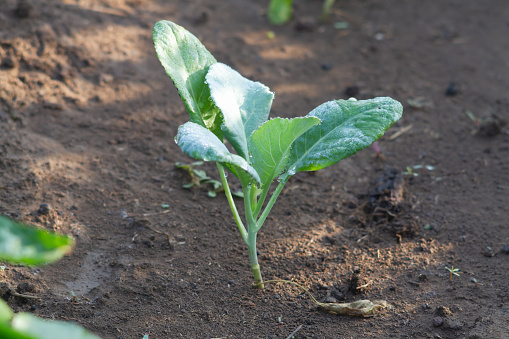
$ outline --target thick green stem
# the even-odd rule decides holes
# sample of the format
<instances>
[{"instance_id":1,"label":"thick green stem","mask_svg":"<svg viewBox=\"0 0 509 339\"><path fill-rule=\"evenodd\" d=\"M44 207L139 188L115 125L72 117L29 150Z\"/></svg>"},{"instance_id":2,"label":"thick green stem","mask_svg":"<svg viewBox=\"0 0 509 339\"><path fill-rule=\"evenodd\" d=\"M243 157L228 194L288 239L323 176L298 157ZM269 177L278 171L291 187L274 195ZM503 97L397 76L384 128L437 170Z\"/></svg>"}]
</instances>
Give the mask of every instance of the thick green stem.
<instances>
[{"instance_id":1,"label":"thick green stem","mask_svg":"<svg viewBox=\"0 0 509 339\"><path fill-rule=\"evenodd\" d=\"M248 241L248 235L244 225L239 215L231 193L226 177L223 166L219 163L216 163L218 168L219 172L228 202L233 214L233 216L243 239L247 245Z\"/></svg>"},{"instance_id":2,"label":"thick green stem","mask_svg":"<svg viewBox=\"0 0 509 339\"><path fill-rule=\"evenodd\" d=\"M263 278L262 277L257 257L257 251L256 244L257 232L248 232L248 248L250 265L254 276L255 283L255 287L260 288L264 288Z\"/></svg>"},{"instance_id":3,"label":"thick green stem","mask_svg":"<svg viewBox=\"0 0 509 339\"><path fill-rule=\"evenodd\" d=\"M251 192L257 188L250 186L249 187L249 183L242 183L243 188L246 217L248 227L247 242L249 257L250 264L254 277L255 281L255 285L259 288L264 288L263 281L257 256L257 246L256 248L257 231L258 231L256 222L253 213L252 204L253 206L252 196Z\"/></svg>"}]
</instances>

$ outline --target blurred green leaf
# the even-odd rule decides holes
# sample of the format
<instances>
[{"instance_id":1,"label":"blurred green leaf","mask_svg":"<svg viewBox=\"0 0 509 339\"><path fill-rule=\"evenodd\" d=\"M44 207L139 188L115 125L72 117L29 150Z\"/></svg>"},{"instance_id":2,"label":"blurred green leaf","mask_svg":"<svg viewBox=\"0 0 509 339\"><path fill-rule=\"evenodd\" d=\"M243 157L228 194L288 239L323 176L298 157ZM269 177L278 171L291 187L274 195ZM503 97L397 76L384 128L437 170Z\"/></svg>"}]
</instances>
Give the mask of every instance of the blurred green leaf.
<instances>
[{"instance_id":1,"label":"blurred green leaf","mask_svg":"<svg viewBox=\"0 0 509 339\"><path fill-rule=\"evenodd\" d=\"M1 299L0 300L0 323L8 323L12 317L13 316L13 312L12 311L6 303Z\"/></svg>"},{"instance_id":2,"label":"blurred green leaf","mask_svg":"<svg viewBox=\"0 0 509 339\"><path fill-rule=\"evenodd\" d=\"M292 0L271 0L268 11L268 17L271 24L277 25L281 25L287 22L291 19L292 13Z\"/></svg>"},{"instance_id":3,"label":"blurred green leaf","mask_svg":"<svg viewBox=\"0 0 509 339\"><path fill-rule=\"evenodd\" d=\"M33 336L31 336L25 335L13 329L6 323L0 323L0 338L5 339L40 339Z\"/></svg>"},{"instance_id":4,"label":"blurred green leaf","mask_svg":"<svg viewBox=\"0 0 509 339\"><path fill-rule=\"evenodd\" d=\"M8 261L13 263L31 265L39 265L57 261L64 255L71 251L75 241L70 237L49 232L45 230L15 222L7 218L0 216L0 260Z\"/></svg>"},{"instance_id":5,"label":"blurred green leaf","mask_svg":"<svg viewBox=\"0 0 509 339\"><path fill-rule=\"evenodd\" d=\"M101 339L97 336L96 336L80 326L71 322L55 321L44 320L28 313L19 313L14 316L12 323L12 328L22 334L31 336L29 338L40 339ZM12 337L15 338L23 338L21 337Z\"/></svg>"}]
</instances>

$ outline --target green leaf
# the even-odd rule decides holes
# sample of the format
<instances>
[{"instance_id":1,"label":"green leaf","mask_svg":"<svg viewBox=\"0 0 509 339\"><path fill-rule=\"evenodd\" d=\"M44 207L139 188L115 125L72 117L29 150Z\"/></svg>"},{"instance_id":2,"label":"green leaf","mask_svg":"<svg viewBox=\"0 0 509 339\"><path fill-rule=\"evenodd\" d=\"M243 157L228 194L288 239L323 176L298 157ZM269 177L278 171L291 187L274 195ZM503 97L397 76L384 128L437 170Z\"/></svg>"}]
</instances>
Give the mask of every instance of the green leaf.
<instances>
[{"instance_id":1,"label":"green leaf","mask_svg":"<svg viewBox=\"0 0 509 339\"><path fill-rule=\"evenodd\" d=\"M247 79L228 66L220 63L216 63L210 67L206 80L210 88L212 98L215 104L222 111L224 122L221 128L224 135L241 157L249 161L248 143L252 133L262 125L268 118L274 95L267 86Z\"/></svg>"},{"instance_id":2,"label":"green leaf","mask_svg":"<svg viewBox=\"0 0 509 339\"><path fill-rule=\"evenodd\" d=\"M13 312L5 302L1 299L0 300L0 323L9 323L13 315Z\"/></svg>"},{"instance_id":3,"label":"green leaf","mask_svg":"<svg viewBox=\"0 0 509 339\"><path fill-rule=\"evenodd\" d=\"M331 12L331 9L335 1L336 0L324 0L323 6L322 9L322 20L324 21L328 21L330 12Z\"/></svg>"},{"instance_id":4,"label":"green leaf","mask_svg":"<svg viewBox=\"0 0 509 339\"><path fill-rule=\"evenodd\" d=\"M210 66L216 63L215 59L195 36L182 27L169 21L160 21L155 26L153 30L153 39L157 55L166 72L173 81L190 116L190 120L207 128L217 135L220 139L222 137L220 126L222 122L219 110L215 107L210 99L210 90L204 80Z\"/></svg>"},{"instance_id":5,"label":"green leaf","mask_svg":"<svg viewBox=\"0 0 509 339\"><path fill-rule=\"evenodd\" d=\"M8 218L0 217L0 259L15 263L33 265L38 265L53 262L60 259L63 255L70 252L74 243L73 239L69 237L48 232L42 229L29 226L12 221Z\"/></svg>"},{"instance_id":6,"label":"green leaf","mask_svg":"<svg viewBox=\"0 0 509 339\"><path fill-rule=\"evenodd\" d=\"M71 322L55 321L44 320L28 313L19 313L14 316L12 323L12 328L17 331L23 334L28 335L36 339L100 339L100 338L87 331L87 330L80 326Z\"/></svg>"},{"instance_id":7,"label":"green leaf","mask_svg":"<svg viewBox=\"0 0 509 339\"><path fill-rule=\"evenodd\" d=\"M176 138L176 142L183 152L196 159L207 161L214 161L226 164L232 166L236 170L242 170L246 173L259 184L261 184L259 175L253 167L243 158L235 154L229 152L225 145L211 132L205 128L193 122L188 122L179 127L178 133Z\"/></svg>"},{"instance_id":8,"label":"green leaf","mask_svg":"<svg viewBox=\"0 0 509 339\"><path fill-rule=\"evenodd\" d=\"M25 335L11 328L9 324L5 323L0 323L0 338L5 339L39 339L39 338L32 336Z\"/></svg>"},{"instance_id":9,"label":"green leaf","mask_svg":"<svg viewBox=\"0 0 509 339\"><path fill-rule=\"evenodd\" d=\"M291 19L292 13L292 0L271 0L268 11L268 17L271 24L277 25L281 25L287 22Z\"/></svg>"},{"instance_id":10,"label":"green leaf","mask_svg":"<svg viewBox=\"0 0 509 339\"><path fill-rule=\"evenodd\" d=\"M368 146L382 136L386 130L402 116L402 105L397 101L387 97L374 98L376 99L358 101L354 99L332 101L322 104L307 115L319 118L322 122L305 133L295 141L290 152L290 158L286 172L280 177L287 178L301 171L315 171L330 166Z\"/></svg>"},{"instance_id":11,"label":"green leaf","mask_svg":"<svg viewBox=\"0 0 509 339\"><path fill-rule=\"evenodd\" d=\"M313 117L304 117L300 118L288 119L277 118L269 120L253 133L250 142L250 148L253 166L257 171L263 184L269 184L282 173L288 161L289 152L292 144L297 138L314 126L320 123L320 119Z\"/></svg>"}]
</instances>

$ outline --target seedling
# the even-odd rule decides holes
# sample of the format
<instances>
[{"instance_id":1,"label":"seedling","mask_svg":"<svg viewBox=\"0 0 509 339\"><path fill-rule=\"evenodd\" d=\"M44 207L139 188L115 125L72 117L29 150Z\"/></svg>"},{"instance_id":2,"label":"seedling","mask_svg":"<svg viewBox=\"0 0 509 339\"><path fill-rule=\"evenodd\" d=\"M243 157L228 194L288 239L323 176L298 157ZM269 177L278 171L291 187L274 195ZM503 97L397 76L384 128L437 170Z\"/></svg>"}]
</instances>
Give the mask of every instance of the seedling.
<instances>
[{"instance_id":1,"label":"seedling","mask_svg":"<svg viewBox=\"0 0 509 339\"><path fill-rule=\"evenodd\" d=\"M373 143L402 115L402 104L390 98L384 97L361 101L355 99L330 101L321 105L304 117L290 119L276 118L267 120L274 95L265 85L247 79L226 65L217 62L196 37L183 28L169 21L161 21L155 25L153 36L157 54L168 75L173 79L190 117L190 121L180 126L175 141L184 152L195 159L216 162L225 193L241 236L248 248L249 258L256 286L263 288L263 282L257 257L257 235L283 188L291 176L302 171L315 171L336 163ZM226 176L226 170L230 171L241 183L244 198L245 224L238 212ZM227 140L236 154L223 144L223 139ZM271 195L271 183L276 180L278 184Z\"/></svg>"},{"instance_id":2,"label":"seedling","mask_svg":"<svg viewBox=\"0 0 509 339\"><path fill-rule=\"evenodd\" d=\"M290 20L292 15L293 9L293 0L272 0L270 1L267 13L270 23L276 25L280 25L284 24ZM322 18L323 22L328 21L331 10L335 0L324 0L322 8Z\"/></svg>"},{"instance_id":3,"label":"seedling","mask_svg":"<svg viewBox=\"0 0 509 339\"><path fill-rule=\"evenodd\" d=\"M452 279L453 275L457 276L461 275L457 272L459 272L459 269L455 268L453 267L455 266L451 266L451 268L446 267L444 268L450 272L449 281L450 279L450 286L452 286Z\"/></svg>"},{"instance_id":4,"label":"seedling","mask_svg":"<svg viewBox=\"0 0 509 339\"><path fill-rule=\"evenodd\" d=\"M197 166L203 165L203 161L197 161L190 164L183 164L178 162L174 163L177 168L182 170L189 174L191 178L191 182L183 185L184 188L191 188L195 186L209 185L213 188L208 190L208 196L213 198L217 196L217 192L218 193L224 190L222 183L220 181L210 178L207 174L205 170L197 169ZM242 192L232 192L233 196L243 197Z\"/></svg>"}]
</instances>

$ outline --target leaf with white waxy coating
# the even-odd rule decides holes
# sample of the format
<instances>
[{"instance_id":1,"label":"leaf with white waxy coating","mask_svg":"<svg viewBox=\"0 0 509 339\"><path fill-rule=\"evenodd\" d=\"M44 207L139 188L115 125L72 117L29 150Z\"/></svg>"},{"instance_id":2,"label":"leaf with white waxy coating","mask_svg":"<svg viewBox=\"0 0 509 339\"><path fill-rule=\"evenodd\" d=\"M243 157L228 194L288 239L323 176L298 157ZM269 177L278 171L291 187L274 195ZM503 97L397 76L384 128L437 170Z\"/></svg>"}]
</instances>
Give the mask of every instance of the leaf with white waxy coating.
<instances>
[{"instance_id":1,"label":"leaf with white waxy coating","mask_svg":"<svg viewBox=\"0 0 509 339\"><path fill-rule=\"evenodd\" d=\"M290 152L290 158L287 166L287 170L280 178L285 179L301 171L315 171L330 166L368 146L381 137L388 128L402 117L402 106L399 102L388 97L380 97L374 99L358 101L354 99L332 101L322 104L307 115L319 118L322 122L305 133L296 140Z\"/></svg>"},{"instance_id":2,"label":"leaf with white waxy coating","mask_svg":"<svg viewBox=\"0 0 509 339\"><path fill-rule=\"evenodd\" d=\"M288 157L292 143L300 136L314 126L320 123L320 119L313 117L303 117L291 119L275 118L270 120L265 123L257 130L253 134L250 140L250 146L251 158L253 166L257 171L263 184L269 184L282 173L288 161Z\"/></svg>"},{"instance_id":3,"label":"leaf with white waxy coating","mask_svg":"<svg viewBox=\"0 0 509 339\"><path fill-rule=\"evenodd\" d=\"M206 161L214 161L234 166L237 170L242 170L248 174L259 184L261 184L259 175L253 167L243 158L235 154L229 152L229 151L219 138L210 131L202 126L192 122L188 122L179 127L177 136L176 137L176 142L183 152L196 159L200 159Z\"/></svg>"},{"instance_id":4,"label":"leaf with white waxy coating","mask_svg":"<svg viewBox=\"0 0 509 339\"><path fill-rule=\"evenodd\" d=\"M231 144L240 156L249 161L249 153L248 146L249 140L253 132L259 128L268 118L274 95L267 86L247 79L228 66L220 63L216 63L210 67L206 76L206 80L210 88L212 98L216 106L221 110L224 122L221 127L223 133L225 137Z\"/></svg>"},{"instance_id":5,"label":"leaf with white waxy coating","mask_svg":"<svg viewBox=\"0 0 509 339\"><path fill-rule=\"evenodd\" d=\"M220 127L222 120L218 108L214 106L210 98L210 90L205 81L205 77L208 71L210 66L216 63L216 59L212 56L201 42L192 34L182 27L169 21L160 21L155 26L153 30L153 39L157 55L166 72L173 81L190 116L191 121L206 127L219 137L222 137Z\"/></svg>"}]
</instances>

